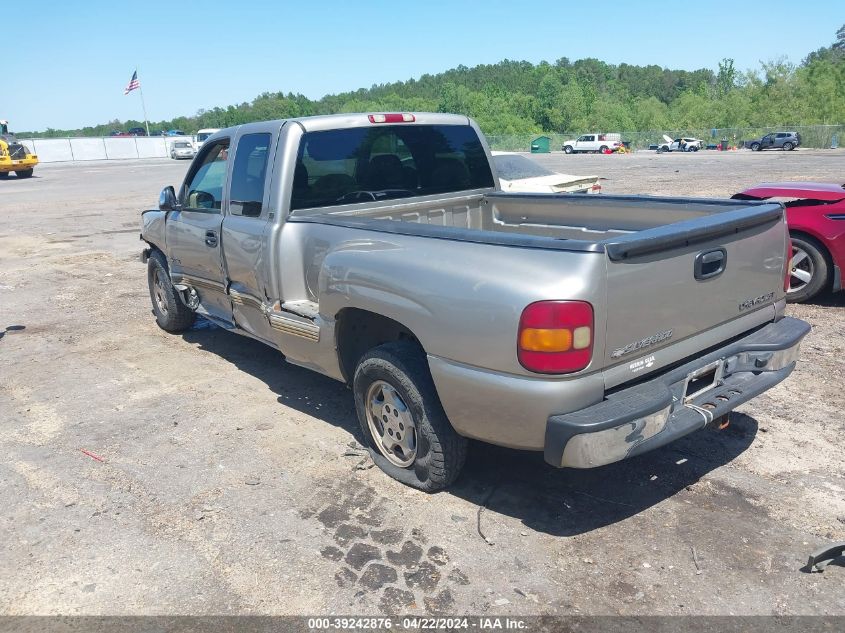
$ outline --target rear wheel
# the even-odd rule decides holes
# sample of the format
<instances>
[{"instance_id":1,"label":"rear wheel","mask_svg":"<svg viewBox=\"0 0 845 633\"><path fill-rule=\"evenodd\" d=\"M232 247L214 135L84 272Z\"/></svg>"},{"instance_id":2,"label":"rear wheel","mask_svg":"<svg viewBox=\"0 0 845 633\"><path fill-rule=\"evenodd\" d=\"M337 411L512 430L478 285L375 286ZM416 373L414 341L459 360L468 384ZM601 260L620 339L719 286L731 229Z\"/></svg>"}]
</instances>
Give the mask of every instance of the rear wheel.
<instances>
[{"instance_id":1,"label":"rear wheel","mask_svg":"<svg viewBox=\"0 0 845 633\"><path fill-rule=\"evenodd\" d=\"M785 151L790 151L794 149L794 145L790 142L785 142L781 148Z\"/></svg>"},{"instance_id":2,"label":"rear wheel","mask_svg":"<svg viewBox=\"0 0 845 633\"><path fill-rule=\"evenodd\" d=\"M563 147L564 151L567 154L572 154L573 152L573 148L570 146L568 145Z\"/></svg>"},{"instance_id":3,"label":"rear wheel","mask_svg":"<svg viewBox=\"0 0 845 633\"><path fill-rule=\"evenodd\" d=\"M386 473L400 482L423 491L432 492L446 487L456 479L465 461L467 440L454 431L441 405L422 350L415 344L408 342L394 342L377 347L363 356L356 369L353 384L356 412L373 460Z\"/></svg>"},{"instance_id":4,"label":"rear wheel","mask_svg":"<svg viewBox=\"0 0 845 633\"><path fill-rule=\"evenodd\" d=\"M787 301L792 302L802 302L810 300L817 295L828 285L829 267L824 247L814 239L802 235L791 237L793 254L790 263L790 284L787 294Z\"/></svg>"},{"instance_id":5,"label":"rear wheel","mask_svg":"<svg viewBox=\"0 0 845 633\"><path fill-rule=\"evenodd\" d=\"M603 154L608 150L607 146L603 145L599 148L599 152Z\"/></svg>"},{"instance_id":6,"label":"rear wheel","mask_svg":"<svg viewBox=\"0 0 845 633\"><path fill-rule=\"evenodd\" d=\"M186 330L193 324L196 314L186 306L179 296L170 279L165 256L159 251L153 251L150 256L148 262L148 283L153 310L158 324L164 330L173 333L178 333Z\"/></svg>"},{"instance_id":7,"label":"rear wheel","mask_svg":"<svg viewBox=\"0 0 845 633\"><path fill-rule=\"evenodd\" d=\"M15 172L18 178L28 178L32 177L34 169L27 169L29 170L25 170L17 171Z\"/></svg>"},{"instance_id":8,"label":"rear wheel","mask_svg":"<svg viewBox=\"0 0 845 633\"><path fill-rule=\"evenodd\" d=\"M753 143L750 145L750 149L753 151L758 151L762 148L761 147L759 143Z\"/></svg>"}]
</instances>

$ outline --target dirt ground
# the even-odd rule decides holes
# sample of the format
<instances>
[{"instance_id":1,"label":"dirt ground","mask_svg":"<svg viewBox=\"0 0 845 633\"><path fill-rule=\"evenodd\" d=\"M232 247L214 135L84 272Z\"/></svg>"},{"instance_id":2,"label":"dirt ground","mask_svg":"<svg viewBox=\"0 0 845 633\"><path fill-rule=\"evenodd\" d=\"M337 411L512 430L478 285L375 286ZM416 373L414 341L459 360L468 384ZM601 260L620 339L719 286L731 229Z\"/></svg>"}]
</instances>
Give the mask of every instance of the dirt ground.
<instances>
[{"instance_id":1,"label":"dirt ground","mask_svg":"<svg viewBox=\"0 0 845 633\"><path fill-rule=\"evenodd\" d=\"M188 164L165 160L40 165L32 179L0 181L0 534L0 614L375 614L379 613L572 614L845 614L845 565L814 574L801 572L809 553L825 543L845 540L845 469L843 451L845 293L788 311L813 325L791 379L744 406L723 432L703 431L642 457L592 471L554 470L540 456L473 444L464 474L452 489L432 496L416 492L386 477L349 444L359 438L350 391L339 383L285 363L276 351L216 328L202 327L176 337L159 330L152 317L138 238L139 210L154 207L161 187L181 180ZM845 180L845 151L802 151L609 156L544 155L539 159L562 172L605 175L604 192L723 196L759 181L781 179Z\"/></svg>"}]
</instances>

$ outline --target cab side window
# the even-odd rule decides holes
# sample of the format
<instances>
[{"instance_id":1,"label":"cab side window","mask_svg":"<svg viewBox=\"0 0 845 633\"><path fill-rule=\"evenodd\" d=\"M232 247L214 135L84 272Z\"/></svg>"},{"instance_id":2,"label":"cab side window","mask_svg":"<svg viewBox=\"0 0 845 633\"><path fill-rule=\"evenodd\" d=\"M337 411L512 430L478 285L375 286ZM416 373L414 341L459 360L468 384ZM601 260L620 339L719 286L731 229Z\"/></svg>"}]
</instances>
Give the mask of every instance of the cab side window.
<instances>
[{"instance_id":1,"label":"cab side window","mask_svg":"<svg viewBox=\"0 0 845 633\"><path fill-rule=\"evenodd\" d=\"M199 165L190 177L183 192L183 208L187 210L212 211L220 211L222 204L222 198L227 166L229 141L225 140L214 144L203 157Z\"/></svg>"},{"instance_id":2,"label":"cab side window","mask_svg":"<svg viewBox=\"0 0 845 633\"><path fill-rule=\"evenodd\" d=\"M249 217L257 217L261 215L264 196L265 180L271 134L267 133L246 134L240 138L236 148L231 177L229 210L231 214Z\"/></svg>"}]
</instances>

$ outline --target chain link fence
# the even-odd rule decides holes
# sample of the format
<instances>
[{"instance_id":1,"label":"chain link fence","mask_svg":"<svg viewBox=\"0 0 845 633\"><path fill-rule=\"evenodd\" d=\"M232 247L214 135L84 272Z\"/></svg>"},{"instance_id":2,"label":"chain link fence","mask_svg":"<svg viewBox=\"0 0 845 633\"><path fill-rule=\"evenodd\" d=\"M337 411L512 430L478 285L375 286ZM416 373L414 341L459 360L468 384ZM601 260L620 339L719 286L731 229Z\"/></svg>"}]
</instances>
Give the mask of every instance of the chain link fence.
<instances>
[{"instance_id":1,"label":"chain link fence","mask_svg":"<svg viewBox=\"0 0 845 633\"><path fill-rule=\"evenodd\" d=\"M663 142L663 134L672 138L685 137L695 137L703 140L705 145L716 145L726 138L731 146L742 147L743 142L758 139L767 133L779 131L795 131L801 135L801 146L809 148L831 148L845 141L845 124L835 125L744 127L740 128L726 128L657 130L622 132L622 140L629 143L632 149L647 149L652 145ZM551 140L550 145L551 151L561 151L565 141L576 139L585 131L575 133L547 133L528 135L488 135L487 138L492 150L530 152L531 141L539 136L548 136Z\"/></svg>"}]
</instances>

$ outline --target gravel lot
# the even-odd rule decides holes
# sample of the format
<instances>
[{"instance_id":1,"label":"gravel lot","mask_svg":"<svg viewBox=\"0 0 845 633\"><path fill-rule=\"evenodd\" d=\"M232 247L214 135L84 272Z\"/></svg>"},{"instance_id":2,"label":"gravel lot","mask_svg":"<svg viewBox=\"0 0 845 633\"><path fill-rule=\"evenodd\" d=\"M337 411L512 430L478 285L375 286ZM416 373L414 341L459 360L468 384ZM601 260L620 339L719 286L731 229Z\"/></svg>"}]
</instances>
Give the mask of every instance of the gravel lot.
<instances>
[{"instance_id":1,"label":"gravel lot","mask_svg":"<svg viewBox=\"0 0 845 633\"><path fill-rule=\"evenodd\" d=\"M338 383L285 363L274 350L213 327L172 336L158 329L152 319L138 240L139 210L154 206L162 185L179 183L188 163L152 160L39 166L33 179L2 181L0 203L0 477L0 614L375 614L379 612L513 614L845 614L845 566L832 566L823 574L802 573L808 554L822 544L845 539L845 467L842 460L845 293L788 311L814 325L790 380L744 406L726 431L699 433L639 458L593 471L559 471L546 466L540 456L473 444L466 471L450 491L427 496L388 479L350 446L358 433L350 391ZM760 181L782 179L845 180L845 152L801 150L793 152L540 156L541 161L563 172L605 175L604 192L723 196Z\"/></svg>"}]
</instances>

